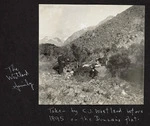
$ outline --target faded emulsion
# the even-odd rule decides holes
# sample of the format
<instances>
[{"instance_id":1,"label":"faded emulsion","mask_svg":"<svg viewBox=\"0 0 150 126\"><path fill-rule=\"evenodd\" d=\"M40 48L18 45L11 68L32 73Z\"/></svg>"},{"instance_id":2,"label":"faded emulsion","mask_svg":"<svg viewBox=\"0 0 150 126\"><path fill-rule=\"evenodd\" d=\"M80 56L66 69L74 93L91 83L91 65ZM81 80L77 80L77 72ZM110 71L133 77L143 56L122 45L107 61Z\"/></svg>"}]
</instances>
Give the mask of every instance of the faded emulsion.
<instances>
[{"instance_id":1,"label":"faded emulsion","mask_svg":"<svg viewBox=\"0 0 150 126\"><path fill-rule=\"evenodd\" d=\"M39 55L38 63L39 67L38 75L39 81L39 105L116 105L144 105L144 70L145 24L145 5L88 5L90 6L82 5L69 5L39 4L39 39L38 43ZM90 110L83 110L84 113L94 113ZM109 111L113 113L113 109Z\"/></svg>"}]
</instances>

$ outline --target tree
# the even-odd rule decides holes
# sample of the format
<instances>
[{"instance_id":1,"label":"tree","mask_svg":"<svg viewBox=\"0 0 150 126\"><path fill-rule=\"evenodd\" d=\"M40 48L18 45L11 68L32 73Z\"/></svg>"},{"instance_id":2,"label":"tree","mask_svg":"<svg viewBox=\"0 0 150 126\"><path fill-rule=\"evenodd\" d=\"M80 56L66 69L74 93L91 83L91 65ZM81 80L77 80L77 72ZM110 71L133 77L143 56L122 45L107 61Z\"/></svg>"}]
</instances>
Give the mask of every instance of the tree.
<instances>
[{"instance_id":1,"label":"tree","mask_svg":"<svg viewBox=\"0 0 150 126\"><path fill-rule=\"evenodd\" d=\"M130 59L129 59L127 54L125 53L118 53L110 57L106 66L108 70L109 70L113 77L115 76L119 76L122 72L126 71L130 65L130 61L131 63Z\"/></svg>"},{"instance_id":2,"label":"tree","mask_svg":"<svg viewBox=\"0 0 150 126\"><path fill-rule=\"evenodd\" d=\"M80 57L81 49L74 44L73 45L72 43L71 48L73 52L73 54L77 61L81 60L80 59Z\"/></svg>"},{"instance_id":3,"label":"tree","mask_svg":"<svg viewBox=\"0 0 150 126\"><path fill-rule=\"evenodd\" d=\"M81 65L82 62L86 62L84 61L89 57L87 56L91 55L91 53L87 48L83 47L77 46L74 44L72 44L71 47L73 54L79 66L80 65Z\"/></svg>"}]
</instances>

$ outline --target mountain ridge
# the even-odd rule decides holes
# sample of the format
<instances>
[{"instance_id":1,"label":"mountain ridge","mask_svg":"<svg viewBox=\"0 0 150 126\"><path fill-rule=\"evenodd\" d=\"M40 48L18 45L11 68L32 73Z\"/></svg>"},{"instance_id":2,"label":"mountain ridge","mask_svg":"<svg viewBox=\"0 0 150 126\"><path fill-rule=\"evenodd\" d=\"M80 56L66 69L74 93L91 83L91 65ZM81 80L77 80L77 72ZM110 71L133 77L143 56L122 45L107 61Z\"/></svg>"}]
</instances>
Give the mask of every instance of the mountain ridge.
<instances>
[{"instance_id":1,"label":"mountain ridge","mask_svg":"<svg viewBox=\"0 0 150 126\"><path fill-rule=\"evenodd\" d=\"M53 44L57 46L61 46L65 43L59 38L58 37L52 38L48 37L50 36L45 36L45 37L39 40L40 45L41 44L48 43Z\"/></svg>"},{"instance_id":2,"label":"mountain ridge","mask_svg":"<svg viewBox=\"0 0 150 126\"><path fill-rule=\"evenodd\" d=\"M112 44L115 44L119 46L125 46L125 43L128 41L133 41L129 38L134 36L139 37L137 36L142 36L142 38L138 41L140 41L145 38L144 37L143 35L144 33L144 15L145 17L144 8L145 10L144 6L140 6L136 5L131 7L107 21L101 25L95 28L94 30L88 31L80 36L80 37L74 40L67 45L65 46L69 46L74 43L75 44L78 46L83 46L91 50L93 50L96 48L111 47Z\"/></svg>"},{"instance_id":3,"label":"mountain ridge","mask_svg":"<svg viewBox=\"0 0 150 126\"><path fill-rule=\"evenodd\" d=\"M75 32L65 40L64 45L67 45L68 44L72 41L78 38L84 34L85 32L94 30L95 28L101 25L107 21L113 18L115 16L109 16L103 20L96 25L94 26L90 26Z\"/></svg>"}]
</instances>

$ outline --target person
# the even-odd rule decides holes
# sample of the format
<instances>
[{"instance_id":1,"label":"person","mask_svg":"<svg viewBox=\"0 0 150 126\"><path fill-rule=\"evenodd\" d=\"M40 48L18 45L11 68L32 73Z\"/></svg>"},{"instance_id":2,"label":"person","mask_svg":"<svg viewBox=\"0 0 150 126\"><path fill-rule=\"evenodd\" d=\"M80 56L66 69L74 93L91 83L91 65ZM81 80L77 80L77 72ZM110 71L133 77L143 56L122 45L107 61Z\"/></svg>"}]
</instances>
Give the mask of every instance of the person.
<instances>
[{"instance_id":1,"label":"person","mask_svg":"<svg viewBox=\"0 0 150 126\"><path fill-rule=\"evenodd\" d=\"M92 77L92 80L96 75L97 77L98 72L95 68L95 64L92 64L91 67L90 73L90 77Z\"/></svg>"}]
</instances>

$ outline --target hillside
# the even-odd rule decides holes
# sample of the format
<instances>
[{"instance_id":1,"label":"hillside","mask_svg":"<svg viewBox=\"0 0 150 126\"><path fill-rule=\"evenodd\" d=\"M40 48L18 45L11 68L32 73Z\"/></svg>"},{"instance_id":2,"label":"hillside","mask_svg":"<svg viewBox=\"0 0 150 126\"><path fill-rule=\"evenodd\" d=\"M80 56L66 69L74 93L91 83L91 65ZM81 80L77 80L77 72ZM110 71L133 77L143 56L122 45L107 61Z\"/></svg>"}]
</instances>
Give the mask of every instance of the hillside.
<instances>
[{"instance_id":1,"label":"hillside","mask_svg":"<svg viewBox=\"0 0 150 126\"><path fill-rule=\"evenodd\" d=\"M69 37L67 39L64 43L66 45L78 38L82 35L88 31L94 30L96 28L94 26L90 26L90 27L85 28L78 31L74 33Z\"/></svg>"},{"instance_id":2,"label":"hillside","mask_svg":"<svg viewBox=\"0 0 150 126\"><path fill-rule=\"evenodd\" d=\"M67 45L60 47L53 44L46 43L40 45L39 49L40 54L39 63L39 104L63 104L68 105L72 104L79 105L91 104L93 105L124 104L144 104L144 44L145 14L145 10L144 6L133 6L128 9L114 17L101 24L99 24L91 30L87 31L81 35L79 30L74 35L70 37ZM71 59L67 65L62 69L64 70L62 74L58 74L53 68L57 61L57 56L61 53L67 58ZM97 67L94 69L97 71L97 75L92 78L90 74L92 70L91 66L96 63ZM78 62L78 67L75 66ZM71 74L72 71L75 74ZM99 59L98 61L95 59ZM86 67L82 67L85 65ZM72 41L70 40L75 39Z\"/></svg>"},{"instance_id":3,"label":"hillside","mask_svg":"<svg viewBox=\"0 0 150 126\"><path fill-rule=\"evenodd\" d=\"M103 20L95 26L91 26L80 30L74 33L69 37L68 38L64 43L66 45L78 38L88 31L92 31L93 30L97 27L101 25L107 21L113 18L113 16L111 16L107 17L107 18Z\"/></svg>"},{"instance_id":4,"label":"hillside","mask_svg":"<svg viewBox=\"0 0 150 126\"><path fill-rule=\"evenodd\" d=\"M103 24L114 17L115 16L108 16L107 18L103 20L99 23L95 26L97 27Z\"/></svg>"},{"instance_id":5,"label":"hillside","mask_svg":"<svg viewBox=\"0 0 150 126\"><path fill-rule=\"evenodd\" d=\"M133 6L128 9L102 24L100 25L96 28L94 30L88 31L76 39L71 42L66 46L69 46L74 43L75 44L79 46L83 46L88 49L94 51L96 48L111 47L111 45L115 44L119 47L123 46L127 46L127 47L133 43L140 43L143 39L144 41L144 22L145 10L144 6Z\"/></svg>"},{"instance_id":6,"label":"hillside","mask_svg":"<svg viewBox=\"0 0 150 126\"><path fill-rule=\"evenodd\" d=\"M54 71L49 71L50 67L50 65L45 63L44 67L40 65L40 67L44 68L45 69L40 69L39 77L39 104L50 105L79 105L103 105L124 104L129 105L129 104L133 105L138 104L143 104L143 96L144 92L143 91L143 87L133 84L135 83L130 83L120 79L112 78L106 78L99 77L99 79L93 79L89 81L83 82L79 82L72 78L68 79L64 76L56 74Z\"/></svg>"}]
</instances>

